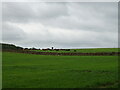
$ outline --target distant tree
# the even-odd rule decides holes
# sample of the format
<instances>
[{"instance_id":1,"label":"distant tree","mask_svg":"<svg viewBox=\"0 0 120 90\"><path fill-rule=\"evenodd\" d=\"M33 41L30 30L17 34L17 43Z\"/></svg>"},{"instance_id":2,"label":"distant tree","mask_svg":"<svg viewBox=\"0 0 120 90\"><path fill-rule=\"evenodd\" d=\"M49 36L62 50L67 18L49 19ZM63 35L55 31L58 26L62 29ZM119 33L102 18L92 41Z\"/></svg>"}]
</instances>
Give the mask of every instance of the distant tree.
<instances>
[{"instance_id":1,"label":"distant tree","mask_svg":"<svg viewBox=\"0 0 120 90\"><path fill-rule=\"evenodd\" d=\"M30 50L28 48L24 48L24 50Z\"/></svg>"},{"instance_id":2,"label":"distant tree","mask_svg":"<svg viewBox=\"0 0 120 90\"><path fill-rule=\"evenodd\" d=\"M53 51L53 46L52 49Z\"/></svg>"}]
</instances>

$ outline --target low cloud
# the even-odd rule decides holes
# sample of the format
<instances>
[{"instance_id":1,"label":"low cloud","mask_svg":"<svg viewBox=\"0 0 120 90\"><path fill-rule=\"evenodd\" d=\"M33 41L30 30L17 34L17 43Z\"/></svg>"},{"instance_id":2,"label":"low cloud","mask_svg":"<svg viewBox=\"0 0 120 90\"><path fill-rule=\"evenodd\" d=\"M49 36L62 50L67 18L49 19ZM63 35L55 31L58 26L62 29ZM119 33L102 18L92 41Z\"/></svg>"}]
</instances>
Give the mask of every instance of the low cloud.
<instances>
[{"instance_id":1,"label":"low cloud","mask_svg":"<svg viewBox=\"0 0 120 90\"><path fill-rule=\"evenodd\" d=\"M53 46L57 48L71 48L92 47L117 47L118 45L118 35L117 37L118 32L117 25L118 16L117 7L118 9L117 3L109 3L104 2L100 3L81 3L83 2L77 3L61 3L63 2L55 3L42 3L38 2L36 3L20 2L18 3L14 2L10 3L6 3L4 2L2 7L3 13L2 12L3 18L3 42L7 42L12 43L23 46L24 47L31 47L44 48Z\"/></svg>"}]
</instances>

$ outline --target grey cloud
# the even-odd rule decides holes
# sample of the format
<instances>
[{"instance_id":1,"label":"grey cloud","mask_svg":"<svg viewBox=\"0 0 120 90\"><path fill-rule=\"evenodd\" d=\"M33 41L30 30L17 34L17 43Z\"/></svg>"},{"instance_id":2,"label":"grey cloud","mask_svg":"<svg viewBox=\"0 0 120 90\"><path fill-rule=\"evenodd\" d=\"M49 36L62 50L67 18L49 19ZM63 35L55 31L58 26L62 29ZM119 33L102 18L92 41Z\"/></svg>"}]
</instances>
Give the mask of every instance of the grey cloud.
<instances>
[{"instance_id":1,"label":"grey cloud","mask_svg":"<svg viewBox=\"0 0 120 90\"><path fill-rule=\"evenodd\" d=\"M6 23L11 23L11 25L5 24L3 27L3 40L12 42L11 41L17 44L27 47L48 47L52 46L65 48L82 47L113 47L117 46L118 43L117 38L117 30L118 32L117 25L117 19L118 14L117 9L117 3L104 3L106 2L98 3L48 3L21 3L16 3L12 2L14 3L3 3L3 8L2 6L3 14L2 12L3 18L3 22ZM12 23L19 24L26 24L30 25L30 23L38 23L42 24L44 28L38 28L40 32L34 33L27 33L23 30L17 26L12 26L11 27ZM56 29L54 32L54 30L50 32L49 28L53 28ZM63 31L56 30L58 29L64 30L64 33ZM22 40L21 42L17 42L17 40ZM83 32L87 32L88 33L83 33ZM34 29L33 32L35 32ZM71 33L72 30L72 35Z\"/></svg>"},{"instance_id":2,"label":"grey cloud","mask_svg":"<svg viewBox=\"0 0 120 90\"><path fill-rule=\"evenodd\" d=\"M69 16L65 16L57 18L56 20L51 20L43 23L47 24L45 25L50 25L62 28L73 29L83 30L102 31L112 31L116 30L117 24L117 3L69 3L67 4L68 8ZM111 26L112 24L112 28ZM51 23L52 22L54 23Z\"/></svg>"},{"instance_id":3,"label":"grey cloud","mask_svg":"<svg viewBox=\"0 0 120 90\"><path fill-rule=\"evenodd\" d=\"M48 20L52 18L53 19L57 17L67 15L67 8L64 2L62 5L62 3L56 4L58 3L46 3L48 4L44 3L26 3L28 2L24 3L26 2L22 3L23 2L19 3L13 2L15 3L3 3L3 9L2 7L3 13L2 12L3 16L3 21L8 21L20 23L21 22L23 23L28 22L32 22L39 21L39 22L43 20Z\"/></svg>"},{"instance_id":4,"label":"grey cloud","mask_svg":"<svg viewBox=\"0 0 120 90\"><path fill-rule=\"evenodd\" d=\"M117 18L116 18L118 14L117 13L117 3L107 3L104 2L100 3L3 3L3 21L8 21L20 23L19 22L25 23L26 22L40 22L45 25L53 27L56 27L70 29L86 30L99 31L111 31L116 30L117 20ZM111 26L112 24L112 28Z\"/></svg>"},{"instance_id":5,"label":"grey cloud","mask_svg":"<svg viewBox=\"0 0 120 90\"><path fill-rule=\"evenodd\" d=\"M10 42L15 41L19 41L24 39L25 37L25 32L19 28L15 26L10 25L6 23L3 23L2 32L2 36L3 42L6 41L7 42L12 41Z\"/></svg>"}]
</instances>

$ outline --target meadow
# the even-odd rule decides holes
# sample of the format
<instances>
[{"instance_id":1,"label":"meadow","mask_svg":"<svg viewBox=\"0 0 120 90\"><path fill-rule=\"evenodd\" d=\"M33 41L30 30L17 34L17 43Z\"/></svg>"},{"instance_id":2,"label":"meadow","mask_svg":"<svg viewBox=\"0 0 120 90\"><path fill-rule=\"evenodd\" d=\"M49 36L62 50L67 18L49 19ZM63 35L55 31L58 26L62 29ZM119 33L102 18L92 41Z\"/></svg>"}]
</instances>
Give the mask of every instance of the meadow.
<instances>
[{"instance_id":1,"label":"meadow","mask_svg":"<svg viewBox=\"0 0 120 90\"><path fill-rule=\"evenodd\" d=\"M2 76L3 83L2 81L3 88L117 88L118 86L118 56L57 56L37 55L27 54L8 52L3 52L2 55L3 73L2 71L3 78Z\"/></svg>"}]
</instances>

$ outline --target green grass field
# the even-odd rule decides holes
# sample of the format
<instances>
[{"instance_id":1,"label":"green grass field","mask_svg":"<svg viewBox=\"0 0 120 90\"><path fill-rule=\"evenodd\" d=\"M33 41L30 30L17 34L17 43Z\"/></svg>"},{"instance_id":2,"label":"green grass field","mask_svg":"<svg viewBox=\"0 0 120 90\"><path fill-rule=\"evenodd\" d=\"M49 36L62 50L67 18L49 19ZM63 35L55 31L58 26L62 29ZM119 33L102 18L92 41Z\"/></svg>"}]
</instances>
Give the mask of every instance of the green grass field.
<instances>
[{"instance_id":1,"label":"green grass field","mask_svg":"<svg viewBox=\"0 0 120 90\"><path fill-rule=\"evenodd\" d=\"M2 82L3 88L115 88L117 87L118 75L118 57L116 56L44 56L40 55L24 54L17 53L3 52L2 56L3 58L3 84Z\"/></svg>"},{"instance_id":2,"label":"green grass field","mask_svg":"<svg viewBox=\"0 0 120 90\"><path fill-rule=\"evenodd\" d=\"M90 48L92 49L72 49L69 51L65 51L59 50L61 51L49 50L45 51L41 50L31 50L31 51L44 52L58 52L63 53L74 52L74 50L76 50L76 52L86 53L90 53L101 52L118 52L118 48Z\"/></svg>"}]
</instances>

